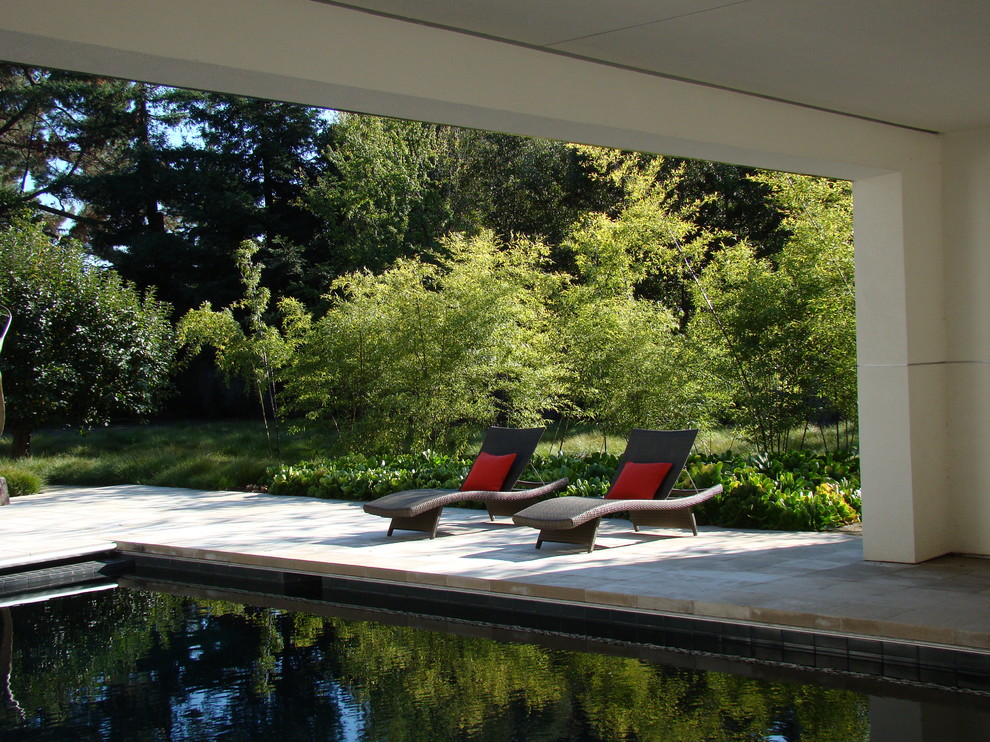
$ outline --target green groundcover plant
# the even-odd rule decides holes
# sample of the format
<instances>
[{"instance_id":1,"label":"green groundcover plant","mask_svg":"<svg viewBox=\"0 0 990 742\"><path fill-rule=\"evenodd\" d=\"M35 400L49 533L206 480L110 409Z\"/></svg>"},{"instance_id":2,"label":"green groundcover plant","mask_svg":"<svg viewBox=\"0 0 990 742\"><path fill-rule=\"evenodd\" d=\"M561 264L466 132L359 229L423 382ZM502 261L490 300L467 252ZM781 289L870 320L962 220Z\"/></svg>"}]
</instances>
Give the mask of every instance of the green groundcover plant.
<instances>
[{"instance_id":1,"label":"green groundcover plant","mask_svg":"<svg viewBox=\"0 0 990 742\"><path fill-rule=\"evenodd\" d=\"M703 488L721 483L725 492L696 510L699 523L728 527L780 530L826 530L859 521L861 512L859 458L855 452L819 454L797 450L774 455L692 454L677 486ZM365 501L407 488L458 488L465 477L473 459L428 452L377 458L355 455L270 468L269 492L276 494L305 495L323 498ZM534 457L524 479L547 481L567 476L571 485L561 494L600 497L606 492L618 461L616 454L595 453L583 456L567 454Z\"/></svg>"}]
</instances>

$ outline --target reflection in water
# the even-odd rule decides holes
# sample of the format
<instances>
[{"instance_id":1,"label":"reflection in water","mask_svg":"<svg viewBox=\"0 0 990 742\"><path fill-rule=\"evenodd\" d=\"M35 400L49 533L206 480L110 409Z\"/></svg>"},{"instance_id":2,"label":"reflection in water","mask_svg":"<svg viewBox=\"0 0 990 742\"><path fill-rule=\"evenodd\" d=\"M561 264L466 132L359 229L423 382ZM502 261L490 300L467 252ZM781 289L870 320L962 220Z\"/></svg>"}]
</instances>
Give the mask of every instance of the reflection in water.
<instances>
[{"instance_id":1,"label":"reflection in water","mask_svg":"<svg viewBox=\"0 0 990 742\"><path fill-rule=\"evenodd\" d=\"M990 739L990 712L985 701L967 707L949 706L883 697L870 697L870 715L871 740L896 740L900 742L930 742L948 740L977 741Z\"/></svg>"},{"instance_id":2,"label":"reflection in water","mask_svg":"<svg viewBox=\"0 0 990 742\"><path fill-rule=\"evenodd\" d=\"M23 710L15 698L11 686L13 639L13 629L11 613L9 607L1 607L0 612L0 650L0 700L5 708L13 710L19 718L24 719L25 715Z\"/></svg>"},{"instance_id":3,"label":"reflection in water","mask_svg":"<svg viewBox=\"0 0 990 742\"><path fill-rule=\"evenodd\" d=\"M978 739L970 731L989 728L983 712L864 695L852 691L665 666L633 658L561 650L530 643L510 643L379 623L123 589L18 607L3 614L4 640L0 663L25 711L9 706L0 720L2 740L389 740L800 740L804 741Z\"/></svg>"}]
</instances>

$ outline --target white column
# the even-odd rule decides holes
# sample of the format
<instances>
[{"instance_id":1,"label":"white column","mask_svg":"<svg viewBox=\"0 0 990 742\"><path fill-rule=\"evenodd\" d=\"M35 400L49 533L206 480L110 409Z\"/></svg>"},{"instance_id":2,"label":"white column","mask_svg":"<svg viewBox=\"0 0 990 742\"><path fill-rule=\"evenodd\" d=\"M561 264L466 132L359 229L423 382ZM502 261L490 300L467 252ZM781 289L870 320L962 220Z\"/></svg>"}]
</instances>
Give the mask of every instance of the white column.
<instances>
[{"instance_id":1,"label":"white column","mask_svg":"<svg viewBox=\"0 0 990 742\"><path fill-rule=\"evenodd\" d=\"M941 237L941 184L938 158L931 158L925 163L914 163L905 171L859 181L854 184L858 342L864 519L864 551L866 559L901 562L920 562L950 551L949 528L951 504L947 476L948 424L945 388L945 340Z\"/></svg>"},{"instance_id":2,"label":"white column","mask_svg":"<svg viewBox=\"0 0 990 742\"><path fill-rule=\"evenodd\" d=\"M950 528L953 552L990 555L990 130L981 130L943 136L943 182L945 226L945 270L948 361L946 368L949 426L947 465L953 510Z\"/></svg>"}]
</instances>

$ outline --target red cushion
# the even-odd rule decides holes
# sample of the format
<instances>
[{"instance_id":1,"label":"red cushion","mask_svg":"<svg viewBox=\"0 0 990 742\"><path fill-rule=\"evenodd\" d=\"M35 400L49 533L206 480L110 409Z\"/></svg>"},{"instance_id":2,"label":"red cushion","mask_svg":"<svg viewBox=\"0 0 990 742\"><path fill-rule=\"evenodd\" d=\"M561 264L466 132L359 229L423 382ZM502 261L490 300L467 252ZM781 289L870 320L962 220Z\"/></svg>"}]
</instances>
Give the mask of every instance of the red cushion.
<instances>
[{"instance_id":1,"label":"red cushion","mask_svg":"<svg viewBox=\"0 0 990 742\"><path fill-rule=\"evenodd\" d=\"M656 493L672 465L671 463L658 462L654 463L641 463L627 462L623 467L617 479L606 495L606 499L652 499Z\"/></svg>"},{"instance_id":2,"label":"red cushion","mask_svg":"<svg viewBox=\"0 0 990 742\"><path fill-rule=\"evenodd\" d=\"M506 478L517 454L495 455L481 452L474 463L468 475L460 489L464 491L501 491L505 483Z\"/></svg>"}]
</instances>

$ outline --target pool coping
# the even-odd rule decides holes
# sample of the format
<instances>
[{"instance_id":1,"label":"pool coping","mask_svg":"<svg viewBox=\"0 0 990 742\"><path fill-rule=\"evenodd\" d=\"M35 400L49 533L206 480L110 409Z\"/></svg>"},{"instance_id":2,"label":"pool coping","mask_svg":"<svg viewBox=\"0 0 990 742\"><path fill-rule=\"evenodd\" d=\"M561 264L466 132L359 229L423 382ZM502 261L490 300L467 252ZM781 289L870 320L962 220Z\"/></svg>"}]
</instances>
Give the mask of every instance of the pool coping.
<instances>
[{"instance_id":1,"label":"pool coping","mask_svg":"<svg viewBox=\"0 0 990 742\"><path fill-rule=\"evenodd\" d=\"M498 594L689 616L711 620L722 620L845 635L859 636L965 649L990 653L990 633L978 632L934 631L930 626L766 608L742 606L708 601L688 601L660 596L536 583L518 579L488 578L345 562L214 549L139 542L117 541L117 551L129 555L143 554L194 560L199 562L366 579L425 586L457 588L479 594Z\"/></svg>"},{"instance_id":2,"label":"pool coping","mask_svg":"<svg viewBox=\"0 0 990 742\"><path fill-rule=\"evenodd\" d=\"M400 606L415 613L469 621L482 621L525 630L553 632L689 652L700 652L732 658L932 685L945 689L990 693L990 650L914 639L836 630L820 627L681 612L664 608L631 605L628 596L619 595L616 602L609 602L610 593L600 592L592 602L575 590L540 591L522 583L462 577L455 586L430 573L204 549L120 541L116 553L135 563L124 579L153 580L220 588L235 585L292 598L317 599L374 609L389 609Z\"/></svg>"}]
</instances>

